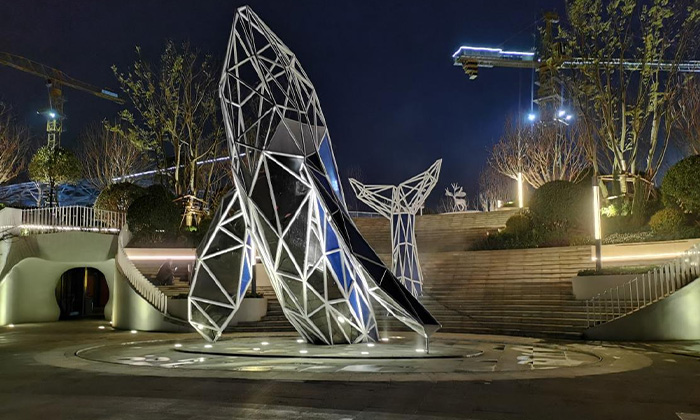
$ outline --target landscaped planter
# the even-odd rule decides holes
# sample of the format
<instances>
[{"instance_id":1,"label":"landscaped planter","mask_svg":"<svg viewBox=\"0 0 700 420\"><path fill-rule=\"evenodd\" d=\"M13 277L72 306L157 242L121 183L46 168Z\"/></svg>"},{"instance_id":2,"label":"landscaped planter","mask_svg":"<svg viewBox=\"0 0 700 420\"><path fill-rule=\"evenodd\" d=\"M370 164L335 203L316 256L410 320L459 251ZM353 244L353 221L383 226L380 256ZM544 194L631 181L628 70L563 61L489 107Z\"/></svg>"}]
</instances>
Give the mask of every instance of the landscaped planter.
<instances>
[{"instance_id":1,"label":"landscaped planter","mask_svg":"<svg viewBox=\"0 0 700 420\"><path fill-rule=\"evenodd\" d=\"M624 274L620 275L599 275L577 276L572 278L573 293L577 299L589 299L611 288L623 285L637 277L641 277L643 274ZM629 286L625 290L625 295L629 296L630 291ZM632 296L636 296L636 287L633 287ZM622 293L622 286L619 291Z\"/></svg>"},{"instance_id":2,"label":"landscaped planter","mask_svg":"<svg viewBox=\"0 0 700 420\"><path fill-rule=\"evenodd\" d=\"M243 299L239 308L232 320L231 325L236 325L240 322L255 322L260 321L261 318L267 314L267 297L257 298L248 297Z\"/></svg>"}]
</instances>

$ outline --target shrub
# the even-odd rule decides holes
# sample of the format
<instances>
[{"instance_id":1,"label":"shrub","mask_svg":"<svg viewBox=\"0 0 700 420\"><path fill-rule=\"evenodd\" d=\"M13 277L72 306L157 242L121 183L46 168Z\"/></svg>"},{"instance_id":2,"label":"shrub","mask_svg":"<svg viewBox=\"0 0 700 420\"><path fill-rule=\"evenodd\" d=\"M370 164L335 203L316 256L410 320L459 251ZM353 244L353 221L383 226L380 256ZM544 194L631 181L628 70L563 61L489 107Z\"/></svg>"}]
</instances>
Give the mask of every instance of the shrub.
<instances>
[{"instance_id":1,"label":"shrub","mask_svg":"<svg viewBox=\"0 0 700 420\"><path fill-rule=\"evenodd\" d=\"M511 216L506 222L505 232L518 236L529 232L533 229L532 223L532 219L527 213L521 213Z\"/></svg>"},{"instance_id":2,"label":"shrub","mask_svg":"<svg viewBox=\"0 0 700 420\"><path fill-rule=\"evenodd\" d=\"M521 235L515 235L504 231L489 235L472 245L471 250L493 250L510 249L533 248L538 247L538 243L536 235L533 232Z\"/></svg>"},{"instance_id":3,"label":"shrub","mask_svg":"<svg viewBox=\"0 0 700 420\"><path fill-rule=\"evenodd\" d=\"M700 181L700 155L696 155L681 160L670 168L663 179L661 188L664 201L667 206L677 207L687 212L696 214L700 214Z\"/></svg>"},{"instance_id":4,"label":"shrub","mask_svg":"<svg viewBox=\"0 0 700 420\"><path fill-rule=\"evenodd\" d=\"M650 227L654 233L663 234L673 234L681 232L686 225L686 216L681 210L674 208L667 208L659 211L652 216L649 222Z\"/></svg>"},{"instance_id":5,"label":"shrub","mask_svg":"<svg viewBox=\"0 0 700 420\"><path fill-rule=\"evenodd\" d=\"M629 243L646 242L653 241L658 239L654 233L650 231L640 231L642 232L620 233L615 233L605 236L601 243L606 244L614 244Z\"/></svg>"},{"instance_id":6,"label":"shrub","mask_svg":"<svg viewBox=\"0 0 700 420\"><path fill-rule=\"evenodd\" d=\"M547 229L567 231L571 229L589 229L591 217L591 187L560 180L546 183L533 192L529 206L536 224L540 224Z\"/></svg>"},{"instance_id":7,"label":"shrub","mask_svg":"<svg viewBox=\"0 0 700 420\"><path fill-rule=\"evenodd\" d=\"M181 219L181 213L179 208L173 201L173 196L163 187L159 185L155 185L146 189L146 191L144 195L134 200L127 210L127 221L130 229L138 241L156 243L171 239L177 236Z\"/></svg>"},{"instance_id":8,"label":"shrub","mask_svg":"<svg viewBox=\"0 0 700 420\"><path fill-rule=\"evenodd\" d=\"M138 198L146 194L146 189L128 182L124 182L120 183L112 184L100 192L99 196L95 202L94 207L98 209L123 212L126 212L131 204Z\"/></svg>"}]
</instances>

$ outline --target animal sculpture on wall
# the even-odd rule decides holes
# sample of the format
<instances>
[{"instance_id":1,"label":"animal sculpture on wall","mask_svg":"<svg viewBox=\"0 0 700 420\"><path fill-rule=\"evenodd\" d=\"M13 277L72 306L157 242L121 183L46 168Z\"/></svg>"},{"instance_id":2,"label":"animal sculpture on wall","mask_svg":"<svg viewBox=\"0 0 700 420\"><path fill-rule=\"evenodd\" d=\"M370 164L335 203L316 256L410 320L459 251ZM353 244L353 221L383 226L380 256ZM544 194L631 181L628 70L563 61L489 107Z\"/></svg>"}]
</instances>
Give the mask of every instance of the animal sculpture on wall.
<instances>
[{"instance_id":1,"label":"animal sculpture on wall","mask_svg":"<svg viewBox=\"0 0 700 420\"><path fill-rule=\"evenodd\" d=\"M463 188L456 183L451 183L452 191L446 188L445 195L453 199L453 205L452 212L458 212L467 210L466 194L463 190Z\"/></svg>"}]
</instances>

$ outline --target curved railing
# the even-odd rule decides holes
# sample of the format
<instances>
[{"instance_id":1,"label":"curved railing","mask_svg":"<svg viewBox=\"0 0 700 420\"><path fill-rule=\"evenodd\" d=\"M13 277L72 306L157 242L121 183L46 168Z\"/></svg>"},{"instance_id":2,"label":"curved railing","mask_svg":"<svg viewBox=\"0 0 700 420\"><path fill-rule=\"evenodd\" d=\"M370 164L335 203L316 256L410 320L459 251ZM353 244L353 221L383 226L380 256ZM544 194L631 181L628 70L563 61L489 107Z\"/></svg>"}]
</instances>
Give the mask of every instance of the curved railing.
<instances>
[{"instance_id":1,"label":"curved railing","mask_svg":"<svg viewBox=\"0 0 700 420\"><path fill-rule=\"evenodd\" d=\"M127 225L124 225L119 235L116 259L119 270L124 274L135 291L163 314L167 315L168 300L167 296L139 271L133 263L129 259L124 249L131 238Z\"/></svg>"},{"instance_id":2,"label":"curved railing","mask_svg":"<svg viewBox=\"0 0 700 420\"><path fill-rule=\"evenodd\" d=\"M586 306L588 326L591 327L615 320L633 313L669 296L688 284L700 277L700 244L696 244L677 258L659 267L653 269L644 274L618 286L613 287L586 301Z\"/></svg>"},{"instance_id":3,"label":"curved railing","mask_svg":"<svg viewBox=\"0 0 700 420\"><path fill-rule=\"evenodd\" d=\"M126 221L126 214L122 212L111 211L82 206L66 206L62 207L52 207L22 210L20 229L26 229L30 231L49 232L73 230L98 232L107 233L118 233Z\"/></svg>"}]
</instances>

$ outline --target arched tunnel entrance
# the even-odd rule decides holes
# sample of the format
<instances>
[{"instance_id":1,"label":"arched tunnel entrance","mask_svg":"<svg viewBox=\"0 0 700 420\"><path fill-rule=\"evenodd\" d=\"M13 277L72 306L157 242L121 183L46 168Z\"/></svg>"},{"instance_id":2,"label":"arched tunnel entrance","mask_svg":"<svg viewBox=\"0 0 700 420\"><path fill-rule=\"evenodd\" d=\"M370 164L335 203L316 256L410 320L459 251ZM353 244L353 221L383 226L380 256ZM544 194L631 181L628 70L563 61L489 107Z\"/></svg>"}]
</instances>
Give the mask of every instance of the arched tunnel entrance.
<instances>
[{"instance_id":1,"label":"arched tunnel entrance","mask_svg":"<svg viewBox=\"0 0 700 420\"><path fill-rule=\"evenodd\" d=\"M100 271L91 267L82 267L78 268L74 268L64 272L59 279L55 292L58 305L60 309L60 320L75 319L93 317L103 317L104 313L105 307L109 299L109 288L104 274Z\"/></svg>"}]
</instances>

